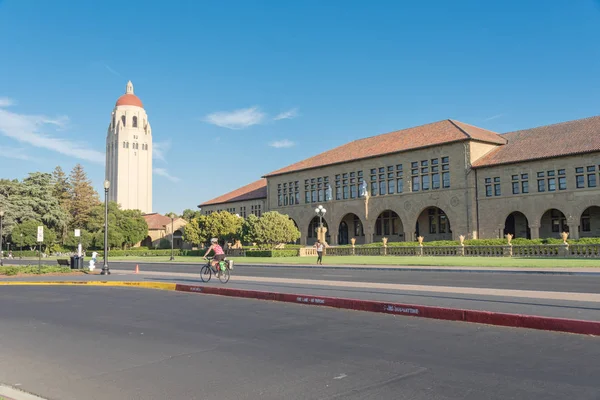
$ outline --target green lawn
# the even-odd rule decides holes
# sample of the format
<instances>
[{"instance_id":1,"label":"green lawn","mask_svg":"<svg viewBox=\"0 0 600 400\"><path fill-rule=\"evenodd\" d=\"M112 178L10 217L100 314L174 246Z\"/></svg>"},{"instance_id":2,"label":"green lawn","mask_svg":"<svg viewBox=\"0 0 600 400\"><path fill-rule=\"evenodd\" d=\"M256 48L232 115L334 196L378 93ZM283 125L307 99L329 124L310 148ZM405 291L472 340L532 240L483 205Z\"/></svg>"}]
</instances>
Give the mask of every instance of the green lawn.
<instances>
[{"instance_id":1,"label":"green lawn","mask_svg":"<svg viewBox=\"0 0 600 400\"><path fill-rule=\"evenodd\" d=\"M413 266L453 266L476 267L538 267L542 268L561 267L600 267L600 259L594 260L587 259L535 258L512 258L490 257L412 257L390 256L324 256L324 264L335 265L390 265ZM230 257L238 263L257 264L300 264L309 265L315 263L317 257ZM169 261L169 257L114 257L109 259L114 261L165 262ZM203 257L181 257L175 257L175 262L183 262L204 263Z\"/></svg>"}]
</instances>

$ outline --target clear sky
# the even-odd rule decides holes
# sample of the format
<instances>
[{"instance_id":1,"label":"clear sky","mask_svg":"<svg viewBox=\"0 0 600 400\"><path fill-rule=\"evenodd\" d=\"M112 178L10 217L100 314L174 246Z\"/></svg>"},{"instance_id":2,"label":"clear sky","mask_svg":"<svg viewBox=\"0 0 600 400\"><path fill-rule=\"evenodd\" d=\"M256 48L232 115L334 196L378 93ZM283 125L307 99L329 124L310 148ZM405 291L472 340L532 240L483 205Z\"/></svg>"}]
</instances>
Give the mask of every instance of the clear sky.
<instances>
[{"instance_id":1,"label":"clear sky","mask_svg":"<svg viewBox=\"0 0 600 400\"><path fill-rule=\"evenodd\" d=\"M600 0L549 1L545 0L313 1L146 1L0 0L0 178L24 178L29 171L51 171L57 164L69 171L77 161L84 165L98 190L103 186L105 134L116 99L123 93L130 78L148 113L158 151L154 163L154 212L178 212L258 179L261 175L354 139L450 118L483 127L500 133L600 114Z\"/></svg>"}]
</instances>

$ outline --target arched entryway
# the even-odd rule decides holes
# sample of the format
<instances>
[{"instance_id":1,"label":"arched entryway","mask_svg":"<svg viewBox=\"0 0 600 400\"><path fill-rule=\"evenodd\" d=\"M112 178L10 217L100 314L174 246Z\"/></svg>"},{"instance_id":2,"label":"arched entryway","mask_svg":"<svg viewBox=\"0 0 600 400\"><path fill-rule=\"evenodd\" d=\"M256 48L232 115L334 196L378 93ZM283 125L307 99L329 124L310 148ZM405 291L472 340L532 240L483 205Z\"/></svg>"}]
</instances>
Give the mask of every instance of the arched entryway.
<instances>
[{"instance_id":1,"label":"arched entryway","mask_svg":"<svg viewBox=\"0 0 600 400\"><path fill-rule=\"evenodd\" d=\"M143 247L153 248L152 247L152 238L149 236L148 236L141 242L140 246Z\"/></svg>"},{"instance_id":2,"label":"arched entryway","mask_svg":"<svg viewBox=\"0 0 600 400\"><path fill-rule=\"evenodd\" d=\"M422 211L417 220L415 228L415 237L423 236L425 241L429 241L452 240L452 232L449 218L443 210L437 207L428 207Z\"/></svg>"},{"instance_id":3,"label":"arched entryway","mask_svg":"<svg viewBox=\"0 0 600 400\"><path fill-rule=\"evenodd\" d=\"M510 233L515 238L524 238L529 239L531 238L531 234L527 217L521 212L515 211L508 215L505 221L504 236Z\"/></svg>"},{"instance_id":4,"label":"arched entryway","mask_svg":"<svg viewBox=\"0 0 600 400\"><path fill-rule=\"evenodd\" d=\"M600 237L600 206L591 206L586 209L582 214L580 220L580 224L579 228L580 234L580 238L585 237Z\"/></svg>"},{"instance_id":5,"label":"arched entryway","mask_svg":"<svg viewBox=\"0 0 600 400\"><path fill-rule=\"evenodd\" d=\"M178 249L182 249L183 247L183 234L181 230L176 230L173 235L173 247Z\"/></svg>"},{"instance_id":6,"label":"arched entryway","mask_svg":"<svg viewBox=\"0 0 600 400\"><path fill-rule=\"evenodd\" d=\"M300 237L302 236L301 230L300 230L298 225L294 219L290 217L290 218L294 224L294 225L300 232ZM300 238L298 238L294 243L295 244L300 244Z\"/></svg>"},{"instance_id":7,"label":"arched entryway","mask_svg":"<svg viewBox=\"0 0 600 400\"><path fill-rule=\"evenodd\" d=\"M318 237L317 232L318 227L319 229L320 223L320 218L316 215L311 221L309 225L307 237L307 245L313 245L316 241ZM323 218L322 221L324 227L327 228L326 239L327 243L330 243L330 231L325 218Z\"/></svg>"},{"instance_id":8,"label":"arched entryway","mask_svg":"<svg viewBox=\"0 0 600 400\"><path fill-rule=\"evenodd\" d=\"M351 244L351 238L356 238L356 244L364 244L365 240L364 228L362 223L359 217L356 214L350 213L345 215L339 225L338 230L338 244L341 245Z\"/></svg>"},{"instance_id":9,"label":"arched entryway","mask_svg":"<svg viewBox=\"0 0 600 400\"><path fill-rule=\"evenodd\" d=\"M391 210L387 210L380 213L375 222L375 228L373 238L373 242L379 242L384 237L388 238L388 242L396 242L405 241L403 224L397 213Z\"/></svg>"},{"instance_id":10,"label":"arched entryway","mask_svg":"<svg viewBox=\"0 0 600 400\"><path fill-rule=\"evenodd\" d=\"M550 209L545 212L542 216L540 222L540 238L560 238L562 232L569 232L569 227L568 227L566 218L563 212L557 209Z\"/></svg>"}]
</instances>

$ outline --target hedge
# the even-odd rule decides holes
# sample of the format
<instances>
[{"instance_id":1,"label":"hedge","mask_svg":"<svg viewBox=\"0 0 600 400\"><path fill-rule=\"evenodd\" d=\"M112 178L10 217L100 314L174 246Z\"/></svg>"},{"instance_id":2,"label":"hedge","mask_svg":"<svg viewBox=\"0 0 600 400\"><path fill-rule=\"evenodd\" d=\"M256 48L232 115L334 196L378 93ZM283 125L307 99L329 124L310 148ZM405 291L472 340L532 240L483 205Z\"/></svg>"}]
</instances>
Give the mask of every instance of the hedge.
<instances>
[{"instance_id":1,"label":"hedge","mask_svg":"<svg viewBox=\"0 0 600 400\"><path fill-rule=\"evenodd\" d=\"M294 249L290 250L250 250L246 251L246 256L249 257L294 257L299 255L299 251Z\"/></svg>"}]
</instances>

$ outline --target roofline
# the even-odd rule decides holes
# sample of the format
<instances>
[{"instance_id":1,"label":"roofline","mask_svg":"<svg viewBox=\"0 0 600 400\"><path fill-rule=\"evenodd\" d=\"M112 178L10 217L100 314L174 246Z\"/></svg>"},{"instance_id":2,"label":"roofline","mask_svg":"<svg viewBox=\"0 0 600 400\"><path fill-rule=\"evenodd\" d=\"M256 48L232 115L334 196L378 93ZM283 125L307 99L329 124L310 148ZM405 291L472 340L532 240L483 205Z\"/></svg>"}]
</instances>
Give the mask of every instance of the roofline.
<instances>
[{"instance_id":1,"label":"roofline","mask_svg":"<svg viewBox=\"0 0 600 400\"><path fill-rule=\"evenodd\" d=\"M253 200L265 199L268 197L266 196L262 197L259 197L246 199L229 201L225 201L214 203L203 203L198 205L197 207L200 208L205 206L209 206L225 204L233 203L238 202L252 201Z\"/></svg>"},{"instance_id":2,"label":"roofline","mask_svg":"<svg viewBox=\"0 0 600 400\"><path fill-rule=\"evenodd\" d=\"M398 154L429 148L436 147L442 145L449 144L453 144L466 141L480 142L483 143L495 144L498 146L504 146L505 144L494 143L492 142L478 139L474 139L469 136L464 138L431 145L424 146L403 150L388 153L384 153L372 156L357 158L350 160L342 161L329 164L325 164L318 166L298 169L291 171L279 173L275 173L269 174L262 176L262 178L270 178L283 175L304 171L331 166L344 164L353 162L357 160L364 160L376 158L389 155Z\"/></svg>"},{"instance_id":3,"label":"roofline","mask_svg":"<svg viewBox=\"0 0 600 400\"><path fill-rule=\"evenodd\" d=\"M531 158L526 159L507 162L503 162L491 164L477 165L472 165L472 169L479 169L489 167L493 167L507 165L522 163L534 161L545 160L549 159L560 158L578 155L588 154L595 153L599 153L600 150L596 149L597 150L590 150L567 153L559 155Z\"/></svg>"}]
</instances>

